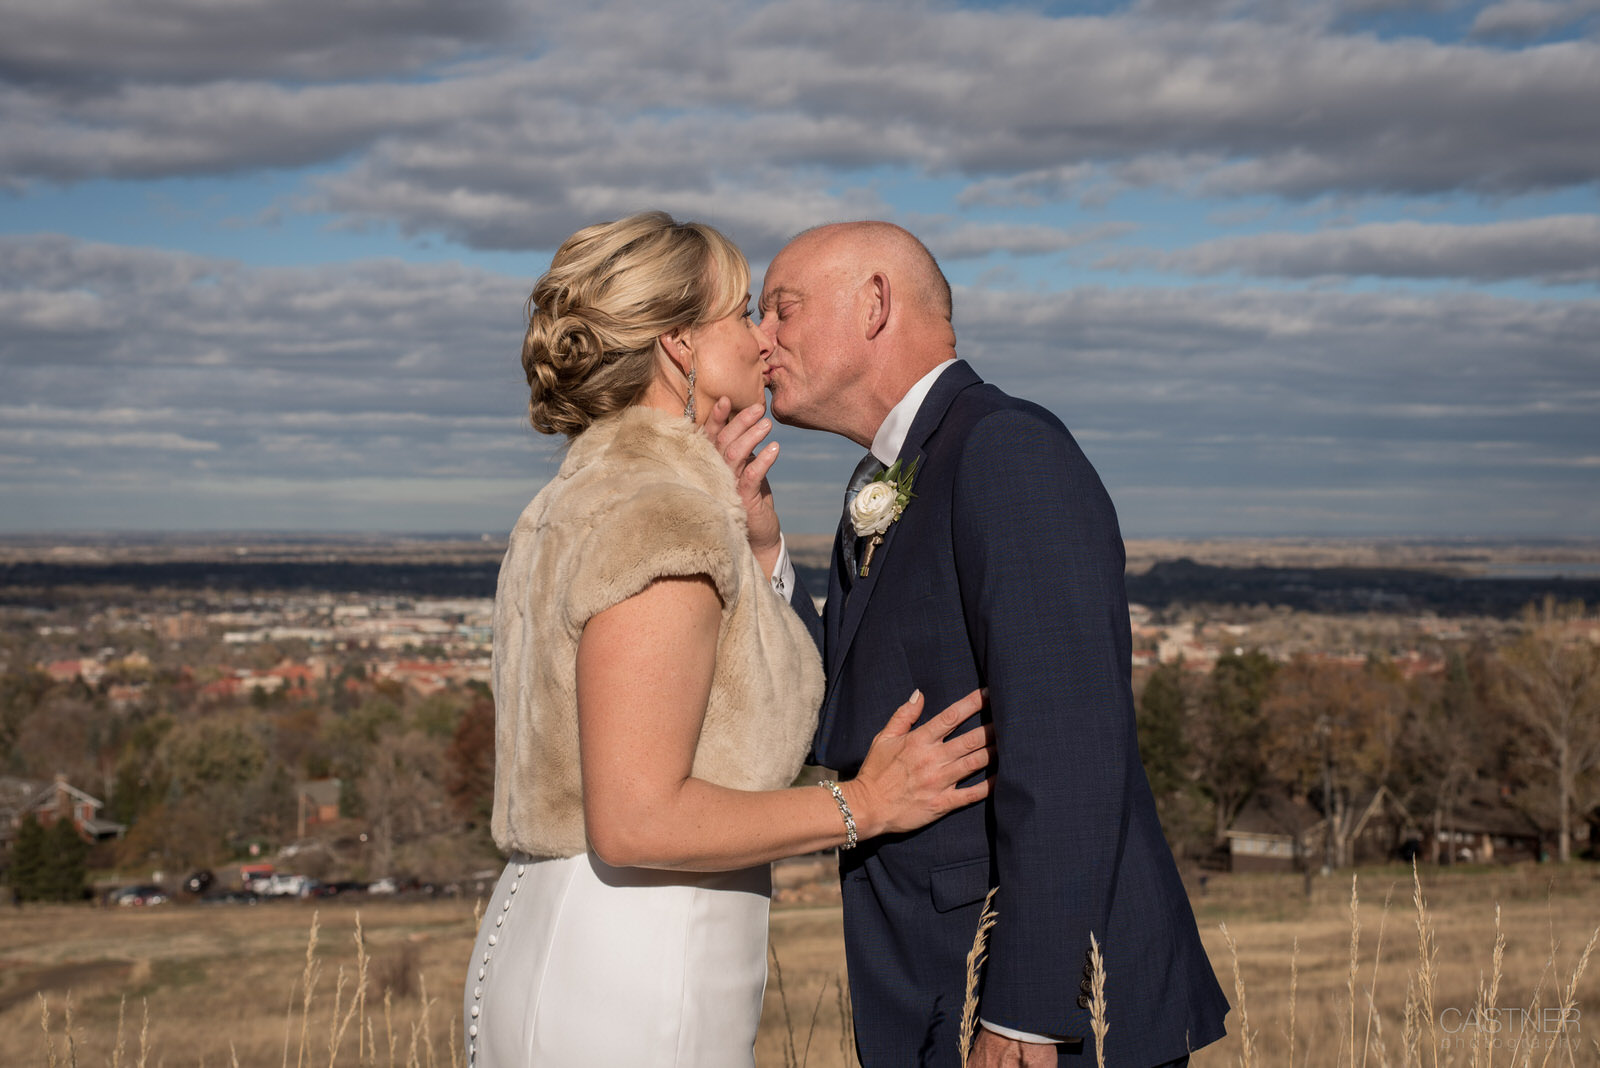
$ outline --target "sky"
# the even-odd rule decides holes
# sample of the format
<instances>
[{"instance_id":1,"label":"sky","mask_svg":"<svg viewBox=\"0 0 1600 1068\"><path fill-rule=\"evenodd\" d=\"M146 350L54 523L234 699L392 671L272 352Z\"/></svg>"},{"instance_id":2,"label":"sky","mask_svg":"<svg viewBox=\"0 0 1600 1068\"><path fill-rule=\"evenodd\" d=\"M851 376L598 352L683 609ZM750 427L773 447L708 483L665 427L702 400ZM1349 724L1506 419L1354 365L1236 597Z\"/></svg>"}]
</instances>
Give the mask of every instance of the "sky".
<instances>
[{"instance_id":1,"label":"sky","mask_svg":"<svg viewBox=\"0 0 1600 1068\"><path fill-rule=\"evenodd\" d=\"M526 296L562 238L586 224L654 207L720 227L743 247L757 275L795 231L839 219L889 218L922 237L953 281L958 352L1000 388L1047 405L1070 427L1112 493L1125 535L1568 537L1600 533L1600 0L1142 0L1080 4L809 0L0 0L0 532L216 530L503 533L559 462L559 445L528 428L520 351ZM827 435L784 429L773 481L786 530L831 532L858 447Z\"/></svg>"}]
</instances>

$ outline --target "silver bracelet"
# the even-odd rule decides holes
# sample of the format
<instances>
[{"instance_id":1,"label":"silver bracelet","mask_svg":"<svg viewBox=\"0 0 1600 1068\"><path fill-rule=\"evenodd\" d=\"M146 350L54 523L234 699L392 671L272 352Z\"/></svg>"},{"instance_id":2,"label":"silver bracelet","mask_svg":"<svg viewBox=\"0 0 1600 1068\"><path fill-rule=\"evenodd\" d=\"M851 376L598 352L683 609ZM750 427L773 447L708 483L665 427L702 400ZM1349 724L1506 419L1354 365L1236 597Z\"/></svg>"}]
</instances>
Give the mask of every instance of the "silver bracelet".
<instances>
[{"instance_id":1,"label":"silver bracelet","mask_svg":"<svg viewBox=\"0 0 1600 1068\"><path fill-rule=\"evenodd\" d=\"M855 847L859 841L856 824L852 813L839 785L831 780L820 780L818 785L830 791L844 821L846 832L846 841L838 848L847 850Z\"/></svg>"}]
</instances>

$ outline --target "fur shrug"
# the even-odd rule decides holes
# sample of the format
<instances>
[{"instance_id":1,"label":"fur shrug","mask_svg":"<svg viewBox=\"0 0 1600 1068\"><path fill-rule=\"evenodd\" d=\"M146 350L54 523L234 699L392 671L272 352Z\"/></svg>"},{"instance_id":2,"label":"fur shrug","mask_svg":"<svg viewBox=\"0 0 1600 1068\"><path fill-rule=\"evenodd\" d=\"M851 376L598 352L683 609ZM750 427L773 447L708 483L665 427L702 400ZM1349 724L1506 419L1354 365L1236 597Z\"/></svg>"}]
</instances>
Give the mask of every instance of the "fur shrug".
<instances>
[{"instance_id":1,"label":"fur shrug","mask_svg":"<svg viewBox=\"0 0 1600 1068\"><path fill-rule=\"evenodd\" d=\"M731 473L711 443L687 421L637 405L601 419L575 438L557 475L529 504L514 527L499 575L494 616L493 674L496 717L495 789L491 831L499 848L540 857L566 857L585 852L575 679L578 640L590 617L640 592L659 577L704 574L712 580L723 604L711 690L693 765L694 776L727 787L754 790L781 788L793 781L810 746L823 691L821 660L798 615L772 588L748 547L746 523Z\"/></svg>"}]
</instances>

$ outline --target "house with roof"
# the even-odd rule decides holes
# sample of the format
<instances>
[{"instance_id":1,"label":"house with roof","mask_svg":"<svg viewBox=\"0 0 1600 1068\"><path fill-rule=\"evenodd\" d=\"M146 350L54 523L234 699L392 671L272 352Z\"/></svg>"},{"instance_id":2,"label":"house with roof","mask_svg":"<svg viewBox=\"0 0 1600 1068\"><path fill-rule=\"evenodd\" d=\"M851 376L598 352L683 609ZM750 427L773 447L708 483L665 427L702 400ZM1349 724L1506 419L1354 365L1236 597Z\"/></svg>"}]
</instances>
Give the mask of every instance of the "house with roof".
<instances>
[{"instance_id":1,"label":"house with roof","mask_svg":"<svg viewBox=\"0 0 1600 1068\"><path fill-rule=\"evenodd\" d=\"M1230 871L1289 871L1320 867L1328 856L1330 821L1322 809L1305 798L1292 796L1284 790L1267 787L1252 796L1225 833ZM1342 811L1334 809L1334 846L1337 853L1339 824L1345 825L1343 858L1338 863L1380 863L1398 858L1409 844L1415 851L1421 839L1421 830L1405 806L1383 785L1353 800Z\"/></svg>"},{"instance_id":2,"label":"house with roof","mask_svg":"<svg viewBox=\"0 0 1600 1068\"><path fill-rule=\"evenodd\" d=\"M66 776L58 773L51 782L0 775L0 864L9 855L19 827L30 813L46 829L63 819L70 819L80 835L90 842L119 838L126 832L126 826L100 817L104 802L71 785Z\"/></svg>"}]
</instances>

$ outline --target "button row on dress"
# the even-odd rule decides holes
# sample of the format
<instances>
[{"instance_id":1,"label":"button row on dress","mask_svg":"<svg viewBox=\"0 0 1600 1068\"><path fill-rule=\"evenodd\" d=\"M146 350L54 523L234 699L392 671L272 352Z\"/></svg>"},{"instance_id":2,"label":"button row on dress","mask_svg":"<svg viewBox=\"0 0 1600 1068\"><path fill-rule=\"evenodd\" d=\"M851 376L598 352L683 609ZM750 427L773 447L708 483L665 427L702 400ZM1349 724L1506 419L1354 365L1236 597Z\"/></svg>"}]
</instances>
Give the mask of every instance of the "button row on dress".
<instances>
[{"instance_id":1,"label":"button row on dress","mask_svg":"<svg viewBox=\"0 0 1600 1068\"><path fill-rule=\"evenodd\" d=\"M478 1032L477 1023L472 1023L468 1029L469 1037L475 1041L469 1043L468 1058L469 1068L475 1064L476 1045L475 1040ZM503 926L505 916L512 904L509 895L502 905L502 913L495 918L496 927ZM491 954L486 951L483 956L483 967L479 968L478 977L480 981L484 979ZM483 985L476 985L473 994L475 1001L482 1001ZM470 1010L470 1015L475 1021L480 1015L480 1005L474 1004ZM491 933L486 941L490 947L497 945L498 937L497 933ZM509 885L509 894L515 894L520 883L515 880ZM517 873L519 879L525 872L525 865L518 864Z\"/></svg>"}]
</instances>

